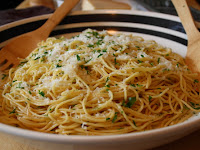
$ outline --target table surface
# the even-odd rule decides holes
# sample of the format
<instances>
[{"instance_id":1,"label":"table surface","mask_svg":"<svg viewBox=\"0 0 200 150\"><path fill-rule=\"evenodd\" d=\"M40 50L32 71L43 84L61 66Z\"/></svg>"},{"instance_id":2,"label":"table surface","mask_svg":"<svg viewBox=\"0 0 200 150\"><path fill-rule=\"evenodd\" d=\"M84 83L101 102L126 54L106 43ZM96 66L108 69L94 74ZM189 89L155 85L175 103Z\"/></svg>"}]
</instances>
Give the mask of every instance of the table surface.
<instances>
[{"instance_id":1,"label":"table surface","mask_svg":"<svg viewBox=\"0 0 200 150\"><path fill-rule=\"evenodd\" d=\"M152 149L153 150L184 150L195 149L199 149L199 143L200 133L200 129L195 132L178 140L168 144ZM14 140L16 139L12 139L5 135L2 135L0 132L0 140L1 150L45 150L43 149L39 149L36 147L34 147L25 143L21 143ZM194 0L187 0L189 5L195 8L196 9L200 10L200 5ZM18 9L23 8L30 7L30 3L28 2L31 0L25 0L22 4L17 7ZM33 4L36 5L38 4ZM7 144L8 143L10 144Z\"/></svg>"}]
</instances>

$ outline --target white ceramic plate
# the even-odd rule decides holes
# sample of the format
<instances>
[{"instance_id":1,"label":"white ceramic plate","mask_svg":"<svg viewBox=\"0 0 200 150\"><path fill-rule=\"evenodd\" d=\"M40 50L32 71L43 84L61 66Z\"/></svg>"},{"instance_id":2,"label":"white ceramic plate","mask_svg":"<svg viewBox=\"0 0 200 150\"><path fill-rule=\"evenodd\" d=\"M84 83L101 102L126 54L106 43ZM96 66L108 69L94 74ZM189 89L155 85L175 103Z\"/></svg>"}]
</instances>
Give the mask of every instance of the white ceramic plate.
<instances>
[{"instance_id":1,"label":"white ceramic plate","mask_svg":"<svg viewBox=\"0 0 200 150\"><path fill-rule=\"evenodd\" d=\"M145 39L152 39L165 46L172 48L175 52L180 54L184 57L186 55L187 47L187 37L178 17L164 14L137 11L102 10L96 11L74 12L60 23L51 34L51 36L59 36L63 35L69 37L79 33L88 28L100 30L107 30L112 33L118 32L131 33L141 36ZM93 149L97 150L108 149L127 149L147 149L171 142L192 132L198 129L200 121L199 116L194 116L194 117L182 123L168 127L142 132L119 135L101 136L78 136L72 135L68 136L43 133L21 129L16 127L12 127L4 124L0 124L0 131L12 137L16 137L21 141L32 144L37 148L44 148L50 150L58 150L63 149L72 150L88 150ZM41 16L35 17L16 22L0 27L0 47L3 47L11 38L38 28L45 22L49 15L45 15Z\"/></svg>"}]
</instances>

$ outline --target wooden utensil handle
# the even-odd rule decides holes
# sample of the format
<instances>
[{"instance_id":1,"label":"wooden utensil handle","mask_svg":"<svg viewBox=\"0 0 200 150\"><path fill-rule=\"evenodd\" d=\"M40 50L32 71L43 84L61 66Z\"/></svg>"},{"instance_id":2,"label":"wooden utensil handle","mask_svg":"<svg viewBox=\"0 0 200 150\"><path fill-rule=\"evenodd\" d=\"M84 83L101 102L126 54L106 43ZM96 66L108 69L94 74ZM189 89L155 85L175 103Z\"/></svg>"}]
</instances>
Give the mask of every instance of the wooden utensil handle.
<instances>
[{"instance_id":1,"label":"wooden utensil handle","mask_svg":"<svg viewBox=\"0 0 200 150\"><path fill-rule=\"evenodd\" d=\"M57 8L53 14L52 15L39 30L47 32L49 32L50 35L50 33L56 26L69 12L79 1L80 0L65 0L61 6Z\"/></svg>"},{"instance_id":2,"label":"wooden utensil handle","mask_svg":"<svg viewBox=\"0 0 200 150\"><path fill-rule=\"evenodd\" d=\"M173 3L180 18L184 28L187 34L188 38L189 39L193 39L198 37L199 36L199 32L195 25L192 15L188 6L186 0L172 0Z\"/></svg>"}]
</instances>

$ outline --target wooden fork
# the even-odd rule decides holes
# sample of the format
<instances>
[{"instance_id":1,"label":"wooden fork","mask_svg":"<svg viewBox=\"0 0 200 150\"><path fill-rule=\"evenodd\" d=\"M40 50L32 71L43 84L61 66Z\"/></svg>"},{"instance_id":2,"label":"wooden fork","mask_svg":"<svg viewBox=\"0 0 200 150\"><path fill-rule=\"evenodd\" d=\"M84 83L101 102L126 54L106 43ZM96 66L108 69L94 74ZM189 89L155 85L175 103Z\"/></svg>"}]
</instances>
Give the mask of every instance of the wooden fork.
<instances>
[{"instance_id":1,"label":"wooden fork","mask_svg":"<svg viewBox=\"0 0 200 150\"><path fill-rule=\"evenodd\" d=\"M17 37L12 40L5 46L0 50L0 71L3 71L12 67L16 67L19 63L19 59L17 58L25 58L36 48L38 43L43 40L46 40L51 32L55 27L78 2L80 0L65 0L62 5L58 8L56 10L45 23L45 24L41 26L41 27L31 32L26 33Z\"/></svg>"},{"instance_id":2,"label":"wooden fork","mask_svg":"<svg viewBox=\"0 0 200 150\"><path fill-rule=\"evenodd\" d=\"M194 21L188 6L186 0L172 0L173 3L180 18L184 28L187 34L188 40L188 45L186 57L186 63L191 71L196 72L200 75L200 34L198 30L195 25Z\"/></svg>"}]
</instances>

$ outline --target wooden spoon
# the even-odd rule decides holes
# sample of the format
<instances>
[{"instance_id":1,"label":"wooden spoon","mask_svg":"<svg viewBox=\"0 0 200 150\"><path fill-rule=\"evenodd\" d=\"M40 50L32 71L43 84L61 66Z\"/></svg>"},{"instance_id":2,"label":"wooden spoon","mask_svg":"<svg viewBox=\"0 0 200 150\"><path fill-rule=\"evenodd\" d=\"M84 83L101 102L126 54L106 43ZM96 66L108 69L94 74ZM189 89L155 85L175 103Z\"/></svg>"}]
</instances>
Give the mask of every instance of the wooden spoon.
<instances>
[{"instance_id":1,"label":"wooden spoon","mask_svg":"<svg viewBox=\"0 0 200 150\"><path fill-rule=\"evenodd\" d=\"M46 40L51 32L55 27L66 15L78 2L80 0L65 0L62 5L58 8L57 9L47 21L39 28L33 31L19 36L10 41L7 45L0 50L0 71L2 71L18 65L19 63L19 59L17 58L26 58L37 46L37 44L43 40Z\"/></svg>"},{"instance_id":2,"label":"wooden spoon","mask_svg":"<svg viewBox=\"0 0 200 150\"><path fill-rule=\"evenodd\" d=\"M186 0L172 0L173 3L180 18L184 28L187 34L188 40L188 45L186 57L186 63L191 71L199 73L200 76L200 34L198 30L195 25L194 21L188 6Z\"/></svg>"}]
</instances>

